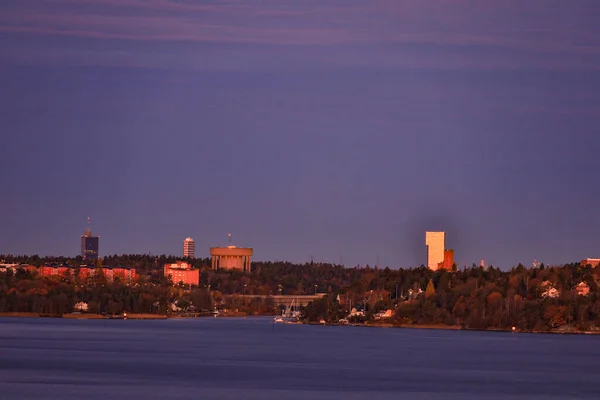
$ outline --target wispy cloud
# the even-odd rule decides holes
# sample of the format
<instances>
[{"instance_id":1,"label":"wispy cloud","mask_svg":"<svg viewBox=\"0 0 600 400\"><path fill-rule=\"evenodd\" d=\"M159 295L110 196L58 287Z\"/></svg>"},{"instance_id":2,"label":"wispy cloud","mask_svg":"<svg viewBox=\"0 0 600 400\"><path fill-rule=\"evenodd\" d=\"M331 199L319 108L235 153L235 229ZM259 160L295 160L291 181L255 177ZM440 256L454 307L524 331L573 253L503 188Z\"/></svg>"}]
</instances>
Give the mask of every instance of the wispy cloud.
<instances>
[{"instance_id":1,"label":"wispy cloud","mask_svg":"<svg viewBox=\"0 0 600 400\"><path fill-rule=\"evenodd\" d=\"M588 16L600 12L600 4L585 0L575 0L568 3L557 0L533 0L526 2L514 0L443 0L433 1L411 0L373 0L369 2L349 0L336 0L317 2L278 1L187 0L69 0L50 2L6 0L0 9L0 32L15 35L30 35L138 41L173 41L197 43L214 43L322 46L349 45L373 46L386 45L432 45L446 47L469 47L506 48L535 53L551 52L563 54L600 55L600 30Z\"/></svg>"}]
</instances>

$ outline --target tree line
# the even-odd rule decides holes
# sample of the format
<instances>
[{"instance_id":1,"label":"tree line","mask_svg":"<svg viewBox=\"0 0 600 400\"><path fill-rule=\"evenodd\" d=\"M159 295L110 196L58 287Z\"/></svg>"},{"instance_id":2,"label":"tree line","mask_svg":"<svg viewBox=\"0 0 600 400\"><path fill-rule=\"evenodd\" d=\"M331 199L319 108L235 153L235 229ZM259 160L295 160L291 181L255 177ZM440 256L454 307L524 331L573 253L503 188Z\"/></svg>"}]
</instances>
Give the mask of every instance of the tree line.
<instances>
[{"instance_id":1,"label":"tree line","mask_svg":"<svg viewBox=\"0 0 600 400\"><path fill-rule=\"evenodd\" d=\"M355 322L369 321L380 311L393 309L393 317L386 322L394 324L427 324L460 326L472 329L517 329L525 331L547 331L568 328L574 330L593 330L600 325L600 269L575 263L558 266L530 268L519 265L507 271L491 266L486 268L475 266L456 271L432 271L423 266L409 269L399 269L364 267L345 268L340 265L323 263L253 262L251 272L211 270L209 259L194 259L189 262L202 270L200 287L192 288L175 285L162 275L162 264L182 259L170 256L123 255L104 257L104 265L135 267L140 271L140 281L133 285L127 285L119 281L107 282L100 274L83 282L75 276L41 277L31 271L23 270L0 272L0 312L32 312L52 314L70 312L77 301L88 302L91 311L111 313L132 312L167 313L175 303L180 310L189 311L218 307L239 309L249 314L277 313L268 298L271 294L296 295L326 293L324 297L305 308L303 314L304 320L336 322L347 317L353 308L363 311L364 316L354 318ZM36 265L59 264L77 265L78 258L23 256L0 256L2 262ZM236 301L236 294L257 295L255 300ZM575 289L580 283L589 289L589 293L581 293Z\"/></svg>"}]
</instances>

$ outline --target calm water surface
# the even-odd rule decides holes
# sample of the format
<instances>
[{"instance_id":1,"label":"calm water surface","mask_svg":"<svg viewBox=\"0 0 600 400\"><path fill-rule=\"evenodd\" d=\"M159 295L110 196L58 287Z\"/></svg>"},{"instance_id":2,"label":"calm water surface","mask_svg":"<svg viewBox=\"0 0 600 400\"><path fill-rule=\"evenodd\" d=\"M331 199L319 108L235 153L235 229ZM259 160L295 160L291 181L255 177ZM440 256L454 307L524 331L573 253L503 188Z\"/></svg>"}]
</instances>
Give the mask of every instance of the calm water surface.
<instances>
[{"instance_id":1,"label":"calm water surface","mask_svg":"<svg viewBox=\"0 0 600 400\"><path fill-rule=\"evenodd\" d=\"M179 320L144 321L0 318L0 399L145 399L368 399L583 399L600 398L600 337L520 334L504 333L287 325L273 325L270 319L260 318L242 319L210 318Z\"/></svg>"}]
</instances>

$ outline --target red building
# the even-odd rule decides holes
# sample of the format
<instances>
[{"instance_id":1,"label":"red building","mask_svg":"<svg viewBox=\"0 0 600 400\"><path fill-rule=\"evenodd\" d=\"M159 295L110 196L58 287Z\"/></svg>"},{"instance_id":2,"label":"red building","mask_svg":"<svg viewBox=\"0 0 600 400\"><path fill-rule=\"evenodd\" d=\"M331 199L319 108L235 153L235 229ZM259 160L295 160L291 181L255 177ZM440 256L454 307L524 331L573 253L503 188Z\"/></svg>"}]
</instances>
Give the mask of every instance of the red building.
<instances>
[{"instance_id":1,"label":"red building","mask_svg":"<svg viewBox=\"0 0 600 400\"><path fill-rule=\"evenodd\" d=\"M122 282L129 284L137 280L137 273L136 269L131 268L125 268L120 267L116 268L109 269L111 270L112 278L113 281L116 277Z\"/></svg>"},{"instance_id":2,"label":"red building","mask_svg":"<svg viewBox=\"0 0 600 400\"><path fill-rule=\"evenodd\" d=\"M596 266L600 265L600 259L596 259L588 258L581 261L581 265L584 266L590 265L592 267L598 267Z\"/></svg>"},{"instance_id":3,"label":"red building","mask_svg":"<svg viewBox=\"0 0 600 400\"><path fill-rule=\"evenodd\" d=\"M78 268L78 276L81 280L89 278L93 276L93 272L94 270L93 268L85 267L82 267Z\"/></svg>"},{"instance_id":4,"label":"red building","mask_svg":"<svg viewBox=\"0 0 600 400\"><path fill-rule=\"evenodd\" d=\"M185 285L192 285L199 286L199 270L192 268L191 264L184 262L179 262L171 264L164 264L164 277L171 277L173 284L177 284L182 283Z\"/></svg>"},{"instance_id":5,"label":"red building","mask_svg":"<svg viewBox=\"0 0 600 400\"><path fill-rule=\"evenodd\" d=\"M40 268L39 266L38 272L40 276L51 276L56 275L56 270L54 267L50 266L41 266Z\"/></svg>"},{"instance_id":6,"label":"red building","mask_svg":"<svg viewBox=\"0 0 600 400\"><path fill-rule=\"evenodd\" d=\"M31 272L37 272L37 267L36 267L32 265L24 265L26 266L21 266L21 268L23 268L28 271Z\"/></svg>"},{"instance_id":7,"label":"red building","mask_svg":"<svg viewBox=\"0 0 600 400\"><path fill-rule=\"evenodd\" d=\"M42 266L38 268L37 267L37 271L40 276L67 276L71 274L73 270L74 269L64 266L57 267L51 266Z\"/></svg>"},{"instance_id":8,"label":"red building","mask_svg":"<svg viewBox=\"0 0 600 400\"><path fill-rule=\"evenodd\" d=\"M81 280L85 280L89 278L93 278L96 273L100 273L105 277L108 282L113 282L117 276L121 282L126 284L130 284L138 280L137 270L133 268L117 267L102 267L98 268L88 267L73 268L67 267L61 267L43 266L38 269L39 276L63 276L72 275Z\"/></svg>"},{"instance_id":9,"label":"red building","mask_svg":"<svg viewBox=\"0 0 600 400\"><path fill-rule=\"evenodd\" d=\"M452 270L452 268L454 264L454 251L450 249L444 251L444 258L443 262L439 263L438 264L438 269Z\"/></svg>"}]
</instances>

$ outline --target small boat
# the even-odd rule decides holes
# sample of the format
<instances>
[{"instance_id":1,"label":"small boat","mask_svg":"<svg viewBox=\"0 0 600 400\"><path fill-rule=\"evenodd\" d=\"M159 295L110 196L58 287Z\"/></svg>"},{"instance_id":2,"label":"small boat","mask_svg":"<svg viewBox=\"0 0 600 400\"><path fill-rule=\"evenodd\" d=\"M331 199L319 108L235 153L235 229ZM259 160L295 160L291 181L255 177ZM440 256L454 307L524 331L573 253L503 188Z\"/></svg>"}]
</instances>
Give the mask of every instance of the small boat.
<instances>
[{"instance_id":1,"label":"small boat","mask_svg":"<svg viewBox=\"0 0 600 400\"><path fill-rule=\"evenodd\" d=\"M290 304L286 309L286 310L282 312L282 318L292 320L296 320L300 319L301 315L301 312L296 304L296 299L294 298Z\"/></svg>"},{"instance_id":2,"label":"small boat","mask_svg":"<svg viewBox=\"0 0 600 400\"><path fill-rule=\"evenodd\" d=\"M211 314L213 317L217 317L219 315L219 311L215 309L215 310L212 311Z\"/></svg>"},{"instance_id":3,"label":"small boat","mask_svg":"<svg viewBox=\"0 0 600 400\"><path fill-rule=\"evenodd\" d=\"M283 318L280 316L276 316L274 319L274 323L283 323L285 322Z\"/></svg>"}]
</instances>

